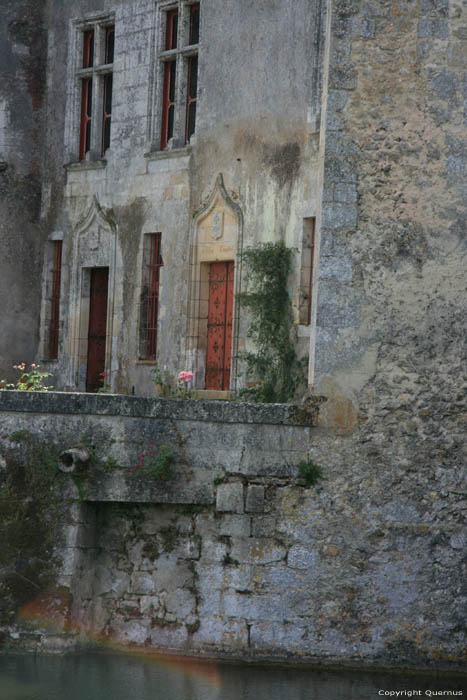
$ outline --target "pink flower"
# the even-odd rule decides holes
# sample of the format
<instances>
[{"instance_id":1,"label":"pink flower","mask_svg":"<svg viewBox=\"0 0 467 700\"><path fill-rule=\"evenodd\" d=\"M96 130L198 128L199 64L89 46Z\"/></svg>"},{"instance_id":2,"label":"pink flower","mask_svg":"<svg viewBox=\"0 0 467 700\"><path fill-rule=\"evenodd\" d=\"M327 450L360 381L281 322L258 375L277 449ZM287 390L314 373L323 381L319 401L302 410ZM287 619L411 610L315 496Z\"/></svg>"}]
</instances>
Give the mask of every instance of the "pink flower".
<instances>
[{"instance_id":1,"label":"pink flower","mask_svg":"<svg viewBox=\"0 0 467 700\"><path fill-rule=\"evenodd\" d=\"M181 371L178 375L178 380L188 382L193 378L194 374L190 371Z\"/></svg>"},{"instance_id":2,"label":"pink flower","mask_svg":"<svg viewBox=\"0 0 467 700\"><path fill-rule=\"evenodd\" d=\"M31 368L37 367L35 366L37 365L33 363L32 365L31 363Z\"/></svg>"}]
</instances>

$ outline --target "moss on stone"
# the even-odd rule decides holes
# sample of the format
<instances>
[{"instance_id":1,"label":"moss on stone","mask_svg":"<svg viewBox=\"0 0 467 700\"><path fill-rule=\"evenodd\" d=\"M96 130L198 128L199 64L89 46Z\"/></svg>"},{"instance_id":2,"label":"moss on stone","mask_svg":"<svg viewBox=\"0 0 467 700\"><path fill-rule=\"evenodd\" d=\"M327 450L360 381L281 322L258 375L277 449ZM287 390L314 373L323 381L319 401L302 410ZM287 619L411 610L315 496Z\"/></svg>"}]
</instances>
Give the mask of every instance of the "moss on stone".
<instances>
[{"instance_id":1,"label":"moss on stone","mask_svg":"<svg viewBox=\"0 0 467 700\"><path fill-rule=\"evenodd\" d=\"M54 584L56 571L59 562L55 553L55 548L62 501L58 490L63 476L58 469L59 449L53 445L43 445L36 440L29 439L18 448L12 449L6 456L6 467L0 475L0 528L2 545L0 549L0 568L3 574L0 580L0 597L4 603L0 610L0 624L12 624L20 608Z\"/></svg>"}]
</instances>

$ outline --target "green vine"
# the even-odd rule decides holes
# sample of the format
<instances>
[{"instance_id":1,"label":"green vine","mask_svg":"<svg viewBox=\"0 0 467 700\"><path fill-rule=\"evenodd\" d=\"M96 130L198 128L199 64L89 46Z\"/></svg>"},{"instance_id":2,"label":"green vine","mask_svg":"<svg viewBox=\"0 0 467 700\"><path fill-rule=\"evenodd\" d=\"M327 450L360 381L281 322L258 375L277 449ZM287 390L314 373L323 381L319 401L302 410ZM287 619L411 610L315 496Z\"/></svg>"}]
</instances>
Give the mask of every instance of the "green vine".
<instances>
[{"instance_id":1,"label":"green vine","mask_svg":"<svg viewBox=\"0 0 467 700\"><path fill-rule=\"evenodd\" d=\"M254 342L255 352L245 352L240 356L246 361L247 379L254 379L256 383L239 391L240 398L269 403L291 401L299 387L304 381L303 361L297 358L290 336L292 321L292 311L290 299L287 290L287 281L291 264L292 251L281 241L277 243L266 243L254 248L247 248L241 255L247 266L249 290L236 295L240 305L250 312L251 321L247 336Z\"/></svg>"}]
</instances>

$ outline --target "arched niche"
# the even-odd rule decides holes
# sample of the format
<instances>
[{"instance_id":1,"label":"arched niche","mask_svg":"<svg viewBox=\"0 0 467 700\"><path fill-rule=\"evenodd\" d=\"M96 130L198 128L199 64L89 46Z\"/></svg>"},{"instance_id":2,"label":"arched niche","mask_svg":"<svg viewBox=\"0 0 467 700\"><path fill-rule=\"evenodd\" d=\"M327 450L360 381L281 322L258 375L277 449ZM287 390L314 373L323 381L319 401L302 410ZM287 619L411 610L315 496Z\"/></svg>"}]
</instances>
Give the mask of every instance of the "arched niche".
<instances>
[{"instance_id":1,"label":"arched niche","mask_svg":"<svg viewBox=\"0 0 467 700\"><path fill-rule=\"evenodd\" d=\"M199 389L206 389L206 363L208 340L208 321L210 286L209 280L212 263L233 262L233 305L230 356L230 382L228 388L234 389L237 370L237 363L239 336L238 306L235 300L241 284L241 255L243 243L243 217L241 208L232 196L227 191L224 185L222 174L219 174L211 193L194 215L191 237L188 316L186 347L187 367L195 372L195 386Z\"/></svg>"},{"instance_id":2,"label":"arched niche","mask_svg":"<svg viewBox=\"0 0 467 700\"><path fill-rule=\"evenodd\" d=\"M90 205L72 227L71 285L70 294L69 324L71 338L69 338L70 354L73 359L70 369L69 384L82 391L86 390L88 370L88 357L90 333L91 285L96 270L106 270L107 284L107 300L105 306L105 356L103 362L103 368L107 375L106 383L112 384L112 359L115 355L116 329L114 319L115 288L116 278L116 225L111 215L103 210L95 195Z\"/></svg>"}]
</instances>

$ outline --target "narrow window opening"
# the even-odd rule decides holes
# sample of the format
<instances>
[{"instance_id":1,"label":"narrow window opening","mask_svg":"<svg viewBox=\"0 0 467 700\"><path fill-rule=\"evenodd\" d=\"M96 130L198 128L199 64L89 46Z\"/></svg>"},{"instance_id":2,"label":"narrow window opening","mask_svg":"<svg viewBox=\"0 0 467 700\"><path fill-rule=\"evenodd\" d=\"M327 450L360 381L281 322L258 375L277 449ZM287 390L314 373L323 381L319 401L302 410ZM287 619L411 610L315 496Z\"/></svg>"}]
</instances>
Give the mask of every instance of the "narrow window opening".
<instances>
[{"instance_id":1,"label":"narrow window opening","mask_svg":"<svg viewBox=\"0 0 467 700\"><path fill-rule=\"evenodd\" d=\"M93 67L94 57L94 30L90 30L83 33L83 61L82 68L88 68Z\"/></svg>"},{"instance_id":2,"label":"narrow window opening","mask_svg":"<svg viewBox=\"0 0 467 700\"><path fill-rule=\"evenodd\" d=\"M163 265L161 253L161 233L145 234L143 256L143 283L141 301L141 332L140 355L142 359L151 360L155 360L157 347L157 334L159 299L160 269Z\"/></svg>"},{"instance_id":3,"label":"narrow window opening","mask_svg":"<svg viewBox=\"0 0 467 700\"><path fill-rule=\"evenodd\" d=\"M189 43L190 45L199 43L199 30L200 12L200 8L199 4L195 4L190 7L190 22Z\"/></svg>"},{"instance_id":4,"label":"narrow window opening","mask_svg":"<svg viewBox=\"0 0 467 700\"><path fill-rule=\"evenodd\" d=\"M112 90L113 78L112 74L104 75L104 88L103 111L103 122L102 126L103 130L102 137L102 157L105 153L105 152L110 146L111 121L112 115Z\"/></svg>"},{"instance_id":5,"label":"narrow window opening","mask_svg":"<svg viewBox=\"0 0 467 700\"><path fill-rule=\"evenodd\" d=\"M113 63L114 57L114 41L115 35L114 26L113 25L106 27L105 46L105 63L109 64Z\"/></svg>"},{"instance_id":6,"label":"narrow window opening","mask_svg":"<svg viewBox=\"0 0 467 700\"><path fill-rule=\"evenodd\" d=\"M92 112L93 82L92 78L84 78L82 82L81 111L80 142L79 156L80 160L85 159L86 153L90 152L91 144Z\"/></svg>"},{"instance_id":7,"label":"narrow window opening","mask_svg":"<svg viewBox=\"0 0 467 700\"><path fill-rule=\"evenodd\" d=\"M315 217L310 217L303 220L303 238L301 264L300 293L299 312L299 322L303 325L308 325L311 323L312 301L313 275L315 239Z\"/></svg>"},{"instance_id":8,"label":"narrow window opening","mask_svg":"<svg viewBox=\"0 0 467 700\"><path fill-rule=\"evenodd\" d=\"M165 50L171 50L177 48L178 30L178 11L179 10L175 9L167 12L166 27L166 33Z\"/></svg>"},{"instance_id":9,"label":"narrow window opening","mask_svg":"<svg viewBox=\"0 0 467 700\"><path fill-rule=\"evenodd\" d=\"M173 137L174 132L175 110L176 78L176 60L165 63L163 106L161 144L162 148L166 148L170 139Z\"/></svg>"},{"instance_id":10,"label":"narrow window opening","mask_svg":"<svg viewBox=\"0 0 467 700\"><path fill-rule=\"evenodd\" d=\"M48 327L48 341L47 354L49 360L57 359L58 355L59 325L60 290L61 282L62 243L62 242L63 241L52 241L52 266L50 276L50 315Z\"/></svg>"},{"instance_id":11,"label":"narrow window opening","mask_svg":"<svg viewBox=\"0 0 467 700\"><path fill-rule=\"evenodd\" d=\"M195 130L196 117L197 95L198 63L198 56L196 55L188 59L187 95L186 131L185 132L185 142L188 143Z\"/></svg>"}]
</instances>

